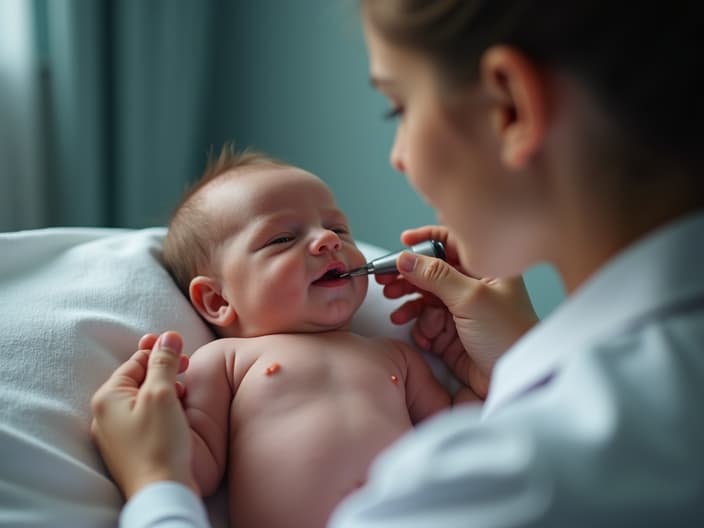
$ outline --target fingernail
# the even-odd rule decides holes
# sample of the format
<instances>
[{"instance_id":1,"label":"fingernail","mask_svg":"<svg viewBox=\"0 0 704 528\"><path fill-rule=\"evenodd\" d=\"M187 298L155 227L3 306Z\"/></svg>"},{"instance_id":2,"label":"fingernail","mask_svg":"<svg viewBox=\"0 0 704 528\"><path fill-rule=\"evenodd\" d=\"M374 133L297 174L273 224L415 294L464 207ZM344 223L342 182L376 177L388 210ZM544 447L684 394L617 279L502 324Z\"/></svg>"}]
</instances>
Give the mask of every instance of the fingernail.
<instances>
[{"instance_id":1,"label":"fingernail","mask_svg":"<svg viewBox=\"0 0 704 528\"><path fill-rule=\"evenodd\" d=\"M415 254L408 252L402 252L398 260L398 266L400 271L408 273L412 272L414 269L417 261L417 257Z\"/></svg>"},{"instance_id":2,"label":"fingernail","mask_svg":"<svg viewBox=\"0 0 704 528\"><path fill-rule=\"evenodd\" d=\"M161 335L159 339L159 344L160 348L167 348L175 352L180 353L181 349L181 341L176 333L168 332Z\"/></svg>"}]
</instances>

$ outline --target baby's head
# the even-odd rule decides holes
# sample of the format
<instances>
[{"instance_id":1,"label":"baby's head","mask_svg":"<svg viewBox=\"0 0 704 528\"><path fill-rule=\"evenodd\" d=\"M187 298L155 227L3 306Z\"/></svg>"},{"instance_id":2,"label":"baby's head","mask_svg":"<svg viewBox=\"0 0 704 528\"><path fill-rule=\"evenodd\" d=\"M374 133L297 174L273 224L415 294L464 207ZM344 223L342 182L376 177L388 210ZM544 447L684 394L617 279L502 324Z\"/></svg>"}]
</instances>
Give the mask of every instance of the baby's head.
<instances>
[{"instance_id":1,"label":"baby's head","mask_svg":"<svg viewBox=\"0 0 704 528\"><path fill-rule=\"evenodd\" d=\"M345 216L338 208L330 190L319 178L305 171L257 153L236 153L227 145L216 160L210 162L203 176L185 196L173 214L164 244L164 256L167 267L183 292L190 297L192 304L221 337L249 337L277 333L315 332L343 328L363 301L367 287L367 278L335 279L336 273L363 265L366 260L355 245Z\"/></svg>"}]
</instances>

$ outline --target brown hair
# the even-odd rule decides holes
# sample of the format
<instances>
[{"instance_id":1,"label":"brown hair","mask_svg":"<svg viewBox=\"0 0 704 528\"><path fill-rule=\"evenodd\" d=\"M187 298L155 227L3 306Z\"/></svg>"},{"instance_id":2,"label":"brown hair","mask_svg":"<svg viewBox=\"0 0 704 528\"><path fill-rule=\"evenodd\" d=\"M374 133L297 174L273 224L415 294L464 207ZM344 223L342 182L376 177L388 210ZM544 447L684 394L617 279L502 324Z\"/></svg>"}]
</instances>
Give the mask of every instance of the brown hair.
<instances>
[{"instance_id":1,"label":"brown hair","mask_svg":"<svg viewBox=\"0 0 704 528\"><path fill-rule=\"evenodd\" d=\"M204 173L184 195L172 214L163 246L164 263L179 287L187 296L191 279L206 270L211 257L211 251L221 235L217 231L216 224L203 207L203 196L200 191L213 182L223 177L229 176L241 169L256 166L282 166L286 165L265 154L250 150L237 152L231 143L225 143L217 157L210 152Z\"/></svg>"},{"instance_id":2,"label":"brown hair","mask_svg":"<svg viewBox=\"0 0 704 528\"><path fill-rule=\"evenodd\" d=\"M619 131L620 143L633 148L629 156L650 155L686 166L689 171L703 161L699 128L704 112L698 80L701 64L700 52L704 47L701 25L704 4L685 0L627 2L599 0L360 0L363 15L382 36L391 43L423 53L429 58L443 80L451 86L476 80L482 53L492 45L504 44L518 48L538 64L552 67L573 75L585 84L609 115Z\"/></svg>"}]
</instances>

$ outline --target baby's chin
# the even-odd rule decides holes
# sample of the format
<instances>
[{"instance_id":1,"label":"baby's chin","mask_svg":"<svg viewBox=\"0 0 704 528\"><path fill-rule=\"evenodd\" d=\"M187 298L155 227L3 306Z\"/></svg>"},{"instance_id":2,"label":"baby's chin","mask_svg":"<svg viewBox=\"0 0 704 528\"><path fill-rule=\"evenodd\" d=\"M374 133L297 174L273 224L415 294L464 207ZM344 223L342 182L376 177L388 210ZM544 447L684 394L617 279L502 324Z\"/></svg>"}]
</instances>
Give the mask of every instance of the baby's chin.
<instances>
[{"instance_id":1,"label":"baby's chin","mask_svg":"<svg viewBox=\"0 0 704 528\"><path fill-rule=\"evenodd\" d=\"M282 334L307 334L322 333L340 331L350 331L350 319L340 322L312 321L302 322L298 324L293 324L263 332L255 333L245 336L238 337L257 337L265 335Z\"/></svg>"},{"instance_id":2,"label":"baby's chin","mask_svg":"<svg viewBox=\"0 0 704 528\"><path fill-rule=\"evenodd\" d=\"M226 328L216 327L213 329L216 335L220 338L251 338L279 334L318 333L336 331L346 331L350 329L350 325L354 312L336 317L331 316L335 314L327 314L322 318L311 318L306 320L290 321L286 322L280 321L276 324L272 324L253 327Z\"/></svg>"},{"instance_id":3,"label":"baby's chin","mask_svg":"<svg viewBox=\"0 0 704 528\"><path fill-rule=\"evenodd\" d=\"M348 299L330 303L323 308L319 307L312 313L302 314L300 319L287 317L253 328L241 328L240 332L232 334L226 337L257 337L265 335L278 334L309 333L349 330L351 322L362 302L352 302Z\"/></svg>"},{"instance_id":4,"label":"baby's chin","mask_svg":"<svg viewBox=\"0 0 704 528\"><path fill-rule=\"evenodd\" d=\"M321 318L315 318L308 321L303 325L306 329L301 328L299 331L308 332L320 332L342 330L349 330L351 321L358 308L352 310L348 309L339 311L332 309Z\"/></svg>"},{"instance_id":5,"label":"baby's chin","mask_svg":"<svg viewBox=\"0 0 704 528\"><path fill-rule=\"evenodd\" d=\"M255 337L263 335L278 334L319 333L337 331L346 331L350 329L350 324L355 311L337 314L329 313L322 317L312 317L307 319L296 321L290 321L286 324L265 328L258 331L241 337Z\"/></svg>"}]
</instances>

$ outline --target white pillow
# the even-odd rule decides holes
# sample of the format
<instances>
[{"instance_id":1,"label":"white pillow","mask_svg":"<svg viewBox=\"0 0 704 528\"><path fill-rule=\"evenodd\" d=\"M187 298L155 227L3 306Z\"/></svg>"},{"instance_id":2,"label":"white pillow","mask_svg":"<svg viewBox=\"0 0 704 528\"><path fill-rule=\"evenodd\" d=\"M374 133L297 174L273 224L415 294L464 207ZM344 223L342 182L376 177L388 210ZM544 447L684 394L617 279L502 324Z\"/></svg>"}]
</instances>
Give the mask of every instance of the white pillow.
<instances>
[{"instance_id":1,"label":"white pillow","mask_svg":"<svg viewBox=\"0 0 704 528\"><path fill-rule=\"evenodd\" d=\"M161 243L165 229L123 230L86 228L55 228L42 230L0 234L0 440L0 525L91 527L115 527L123 499L111 481L89 436L90 397L111 372L133 352L140 335L174 328L183 334L186 354L191 352L214 337L169 277L161 262ZM392 326L388 315L397 303L384 298L377 283L370 278L369 294L352 324L354 330L365 335L385 335L409 340L409 326ZM223 526L223 494L207 502L214 526ZM360 242L360 248L368 259L383 254L385 250Z\"/></svg>"}]
</instances>

